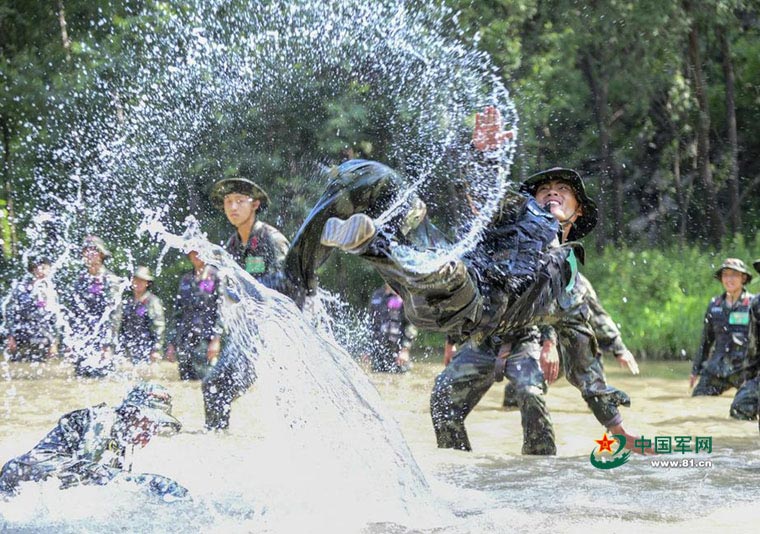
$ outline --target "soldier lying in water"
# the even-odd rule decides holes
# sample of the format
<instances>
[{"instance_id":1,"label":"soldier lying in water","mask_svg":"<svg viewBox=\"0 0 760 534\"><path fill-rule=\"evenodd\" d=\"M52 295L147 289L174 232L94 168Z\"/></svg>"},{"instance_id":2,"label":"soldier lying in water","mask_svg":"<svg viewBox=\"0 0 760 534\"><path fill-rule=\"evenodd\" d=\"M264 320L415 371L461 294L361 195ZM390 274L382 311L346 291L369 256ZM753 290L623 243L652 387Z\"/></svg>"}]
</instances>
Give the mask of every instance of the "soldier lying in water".
<instances>
[{"instance_id":1,"label":"soldier lying in water","mask_svg":"<svg viewBox=\"0 0 760 534\"><path fill-rule=\"evenodd\" d=\"M180 422L171 415L171 396L165 388L157 384L142 383L135 386L120 405L114 408L108 407L105 403L71 412L61 417L56 427L47 434L32 450L7 462L0 471L0 494L9 497L19 494L20 482L40 482L55 476L60 482L60 488L64 489L79 485L105 485L118 479L143 486L150 493L168 500L186 498L189 491L175 481L159 475L130 473L131 465L125 465L125 457L129 446L146 446L153 436L163 431L178 432L181 428Z\"/></svg>"}]
</instances>

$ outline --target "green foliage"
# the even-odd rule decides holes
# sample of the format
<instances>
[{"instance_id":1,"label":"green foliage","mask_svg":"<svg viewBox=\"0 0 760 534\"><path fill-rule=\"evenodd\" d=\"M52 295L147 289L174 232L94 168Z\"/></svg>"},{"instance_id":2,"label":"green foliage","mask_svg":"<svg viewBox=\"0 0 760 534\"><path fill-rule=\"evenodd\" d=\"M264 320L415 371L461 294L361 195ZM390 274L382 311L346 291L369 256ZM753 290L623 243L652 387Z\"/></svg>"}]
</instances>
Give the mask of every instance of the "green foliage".
<instances>
[{"instance_id":1,"label":"green foliage","mask_svg":"<svg viewBox=\"0 0 760 534\"><path fill-rule=\"evenodd\" d=\"M662 359L691 359L697 350L701 335L704 315L709 299L723 292L723 288L713 275L726 257L738 257L750 264L760 249L760 235L751 243L740 237L725 244L720 252L709 251L693 246L680 247L673 246L662 249L639 250L631 248L618 249L608 248L598 255L590 253L583 271L595 287L603 305L620 327L625 342L630 349L649 358ZM747 289L751 292L760 292L759 275Z\"/></svg>"}]
</instances>

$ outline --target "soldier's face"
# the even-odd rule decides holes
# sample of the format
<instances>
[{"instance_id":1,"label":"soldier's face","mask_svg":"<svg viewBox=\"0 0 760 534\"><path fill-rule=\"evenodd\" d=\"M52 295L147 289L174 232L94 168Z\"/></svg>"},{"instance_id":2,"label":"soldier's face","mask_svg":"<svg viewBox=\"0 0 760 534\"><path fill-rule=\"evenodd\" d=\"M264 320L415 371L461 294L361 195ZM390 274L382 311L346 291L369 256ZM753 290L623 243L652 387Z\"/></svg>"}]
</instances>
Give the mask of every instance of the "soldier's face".
<instances>
[{"instance_id":1,"label":"soldier's face","mask_svg":"<svg viewBox=\"0 0 760 534\"><path fill-rule=\"evenodd\" d=\"M578 217L582 215L582 211L577 199L574 191L571 185L563 180L550 180L538 186L535 194L535 198L539 205L549 210L555 218L561 222L574 222Z\"/></svg>"},{"instance_id":2,"label":"soldier's face","mask_svg":"<svg viewBox=\"0 0 760 534\"><path fill-rule=\"evenodd\" d=\"M84 262L88 267L97 266L101 265L103 262L103 258L100 252L96 248L88 247L83 250L83 258Z\"/></svg>"},{"instance_id":3,"label":"soldier's face","mask_svg":"<svg viewBox=\"0 0 760 534\"><path fill-rule=\"evenodd\" d=\"M44 263L33 268L33 275L37 280L47 277L50 271L50 265Z\"/></svg>"},{"instance_id":4,"label":"soldier's face","mask_svg":"<svg viewBox=\"0 0 760 534\"><path fill-rule=\"evenodd\" d=\"M224 196L224 212L231 224L237 227L253 219L254 216L260 204L260 200L255 200L246 195L235 193L231 193Z\"/></svg>"},{"instance_id":5,"label":"soldier's face","mask_svg":"<svg viewBox=\"0 0 760 534\"><path fill-rule=\"evenodd\" d=\"M738 292L745 285L747 276L744 274L729 268L724 268L721 272L721 282L727 292L732 293Z\"/></svg>"},{"instance_id":6,"label":"soldier's face","mask_svg":"<svg viewBox=\"0 0 760 534\"><path fill-rule=\"evenodd\" d=\"M148 288L149 282L141 278L133 277L132 280L132 288L134 293L138 295L142 295L146 292Z\"/></svg>"},{"instance_id":7,"label":"soldier's face","mask_svg":"<svg viewBox=\"0 0 760 534\"><path fill-rule=\"evenodd\" d=\"M188 254L188 258L195 269L201 269L206 265L200 258L197 251L192 251Z\"/></svg>"}]
</instances>

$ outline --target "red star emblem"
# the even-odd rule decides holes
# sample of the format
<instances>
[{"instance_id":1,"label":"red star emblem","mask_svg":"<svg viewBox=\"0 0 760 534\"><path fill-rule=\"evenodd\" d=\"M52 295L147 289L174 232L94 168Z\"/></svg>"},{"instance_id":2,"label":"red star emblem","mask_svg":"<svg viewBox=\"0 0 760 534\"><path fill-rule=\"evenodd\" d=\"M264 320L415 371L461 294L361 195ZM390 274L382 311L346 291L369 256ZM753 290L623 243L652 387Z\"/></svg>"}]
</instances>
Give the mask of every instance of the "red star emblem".
<instances>
[{"instance_id":1,"label":"red star emblem","mask_svg":"<svg viewBox=\"0 0 760 534\"><path fill-rule=\"evenodd\" d=\"M612 453L611 445L617 441L614 439L610 440L607 436L605 432L601 440L594 440L599 446L597 453L601 453L605 451Z\"/></svg>"}]
</instances>

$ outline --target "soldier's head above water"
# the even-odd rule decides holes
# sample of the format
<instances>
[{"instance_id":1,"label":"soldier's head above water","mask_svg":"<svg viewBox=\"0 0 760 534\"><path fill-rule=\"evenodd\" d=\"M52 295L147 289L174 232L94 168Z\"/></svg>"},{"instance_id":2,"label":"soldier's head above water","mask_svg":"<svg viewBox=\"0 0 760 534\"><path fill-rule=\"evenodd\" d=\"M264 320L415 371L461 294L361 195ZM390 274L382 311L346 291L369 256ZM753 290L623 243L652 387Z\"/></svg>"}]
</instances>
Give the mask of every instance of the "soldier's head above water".
<instances>
[{"instance_id":1,"label":"soldier's head above water","mask_svg":"<svg viewBox=\"0 0 760 534\"><path fill-rule=\"evenodd\" d=\"M583 180L577 171L565 168L555 167L537 173L527 178L521 186L521 190L534 196L539 205L550 211L561 224L564 240L577 240L591 232L597 223L598 217L598 210L596 204L587 194Z\"/></svg>"},{"instance_id":2,"label":"soldier's head above water","mask_svg":"<svg viewBox=\"0 0 760 534\"><path fill-rule=\"evenodd\" d=\"M158 384L143 382L133 387L116 410L121 422L117 430L124 441L136 445L145 446L154 435L165 432L176 433L181 429L181 423L171 415L172 405L172 397L166 388Z\"/></svg>"}]
</instances>

